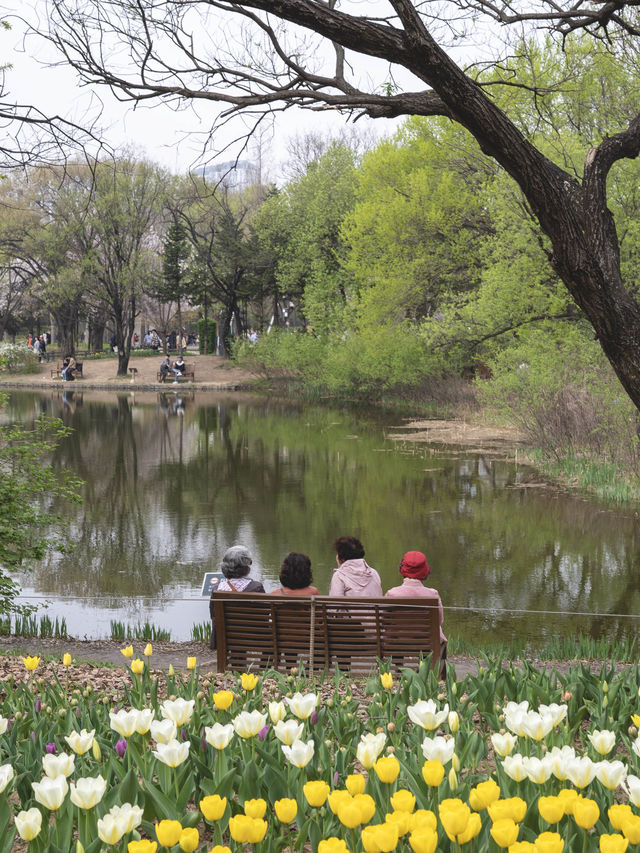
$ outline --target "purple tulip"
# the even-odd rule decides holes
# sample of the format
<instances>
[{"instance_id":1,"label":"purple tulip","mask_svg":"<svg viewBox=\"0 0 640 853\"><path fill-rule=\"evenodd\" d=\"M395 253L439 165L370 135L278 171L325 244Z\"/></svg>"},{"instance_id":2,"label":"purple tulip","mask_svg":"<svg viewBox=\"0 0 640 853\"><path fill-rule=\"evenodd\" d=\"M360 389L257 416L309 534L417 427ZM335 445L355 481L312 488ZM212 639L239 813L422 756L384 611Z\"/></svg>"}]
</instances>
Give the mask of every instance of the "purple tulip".
<instances>
[{"instance_id":1,"label":"purple tulip","mask_svg":"<svg viewBox=\"0 0 640 853\"><path fill-rule=\"evenodd\" d=\"M31 738L34 744L36 741L36 735L34 731L32 731L31 734Z\"/></svg>"},{"instance_id":2,"label":"purple tulip","mask_svg":"<svg viewBox=\"0 0 640 853\"><path fill-rule=\"evenodd\" d=\"M264 741L266 737L270 727L267 723L261 730L260 730L257 736L260 741Z\"/></svg>"},{"instance_id":3,"label":"purple tulip","mask_svg":"<svg viewBox=\"0 0 640 853\"><path fill-rule=\"evenodd\" d=\"M51 743L47 743L45 748L47 754L57 754L57 747L55 742L49 742Z\"/></svg>"},{"instance_id":4,"label":"purple tulip","mask_svg":"<svg viewBox=\"0 0 640 853\"><path fill-rule=\"evenodd\" d=\"M333 783L334 787L337 787L339 782L339 775L338 771L336 771L334 772Z\"/></svg>"},{"instance_id":5,"label":"purple tulip","mask_svg":"<svg viewBox=\"0 0 640 853\"><path fill-rule=\"evenodd\" d=\"M125 754L127 747L127 741L123 739L124 740L120 740L116 743L115 750L118 756L122 758Z\"/></svg>"},{"instance_id":6,"label":"purple tulip","mask_svg":"<svg viewBox=\"0 0 640 853\"><path fill-rule=\"evenodd\" d=\"M180 736L183 742L187 740L188 739L188 735L185 729L181 727L180 732Z\"/></svg>"},{"instance_id":7,"label":"purple tulip","mask_svg":"<svg viewBox=\"0 0 640 853\"><path fill-rule=\"evenodd\" d=\"M37 714L41 711L42 703L40 698L39 696L35 703L34 709Z\"/></svg>"},{"instance_id":8,"label":"purple tulip","mask_svg":"<svg viewBox=\"0 0 640 853\"><path fill-rule=\"evenodd\" d=\"M316 710L314 710L310 716L309 721L311 725L315 725L317 723L318 719L318 714Z\"/></svg>"}]
</instances>

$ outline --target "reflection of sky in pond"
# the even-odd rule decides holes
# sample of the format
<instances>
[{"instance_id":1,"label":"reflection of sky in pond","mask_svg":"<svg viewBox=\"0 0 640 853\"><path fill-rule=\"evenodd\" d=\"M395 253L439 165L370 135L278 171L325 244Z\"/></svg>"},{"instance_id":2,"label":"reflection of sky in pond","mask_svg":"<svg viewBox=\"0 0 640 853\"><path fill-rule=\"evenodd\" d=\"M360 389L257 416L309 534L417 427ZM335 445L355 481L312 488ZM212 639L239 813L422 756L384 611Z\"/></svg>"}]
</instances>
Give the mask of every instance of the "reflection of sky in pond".
<instances>
[{"instance_id":1,"label":"reflection of sky in pond","mask_svg":"<svg viewBox=\"0 0 640 853\"><path fill-rule=\"evenodd\" d=\"M54 465L71 469L85 480L82 506L65 509L71 553L51 555L31 572L19 575L27 592L53 600L50 616L64 615L73 635L106 636L111 618L135 624L146 621L170 629L174 638L188 638L192 624L208 619L207 602L198 597L203 573L217 569L225 548L241 541L254 555L254 573L270 590L276 586L281 559L291 550L305 551L312 558L315 585L326 592L335 563L331 543L339 534L352 533L363 539L368 561L380 571L385 589L399 582L397 565L404 550L423 549L433 570L429 583L439 589L445 605L447 632L488 640L549 636L580 632L618 635L635 631L637 623L603 614L640 614L640 596L636 571L640 541L635 513L607 508L582 498L522 487L521 478L527 471L504 459L395 443L384 436L401 418L346 408L325 408L244 395L110 394L12 392L6 417L28 423L41 411L61 416L75 430L54 454ZM597 617L469 613L465 608L602 614Z\"/></svg>"}]
</instances>

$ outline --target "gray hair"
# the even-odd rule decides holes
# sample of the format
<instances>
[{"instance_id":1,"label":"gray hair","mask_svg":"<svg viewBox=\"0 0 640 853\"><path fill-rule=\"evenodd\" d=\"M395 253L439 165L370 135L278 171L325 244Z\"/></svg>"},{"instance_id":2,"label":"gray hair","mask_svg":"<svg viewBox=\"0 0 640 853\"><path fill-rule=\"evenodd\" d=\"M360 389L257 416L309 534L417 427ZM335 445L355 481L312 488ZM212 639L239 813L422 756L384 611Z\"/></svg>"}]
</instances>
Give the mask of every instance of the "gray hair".
<instances>
[{"instance_id":1,"label":"gray hair","mask_svg":"<svg viewBox=\"0 0 640 853\"><path fill-rule=\"evenodd\" d=\"M244 546L233 546L226 551L222 559L221 570L226 578L240 578L245 576L249 573L252 562L252 558L248 549Z\"/></svg>"}]
</instances>

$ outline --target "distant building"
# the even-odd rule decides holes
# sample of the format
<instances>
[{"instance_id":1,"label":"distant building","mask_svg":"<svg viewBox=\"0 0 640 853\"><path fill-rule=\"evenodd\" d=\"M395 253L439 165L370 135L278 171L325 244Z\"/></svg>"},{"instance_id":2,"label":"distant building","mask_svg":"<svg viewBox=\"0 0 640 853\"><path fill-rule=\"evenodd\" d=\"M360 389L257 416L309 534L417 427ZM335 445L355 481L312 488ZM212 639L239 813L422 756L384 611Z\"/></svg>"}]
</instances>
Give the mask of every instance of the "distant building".
<instances>
[{"instance_id":1,"label":"distant building","mask_svg":"<svg viewBox=\"0 0 640 853\"><path fill-rule=\"evenodd\" d=\"M257 174L257 165L247 160L231 160L220 163L212 163L194 168L192 172L197 175L204 177L209 183L216 184L221 183L229 189L241 189L255 183Z\"/></svg>"}]
</instances>

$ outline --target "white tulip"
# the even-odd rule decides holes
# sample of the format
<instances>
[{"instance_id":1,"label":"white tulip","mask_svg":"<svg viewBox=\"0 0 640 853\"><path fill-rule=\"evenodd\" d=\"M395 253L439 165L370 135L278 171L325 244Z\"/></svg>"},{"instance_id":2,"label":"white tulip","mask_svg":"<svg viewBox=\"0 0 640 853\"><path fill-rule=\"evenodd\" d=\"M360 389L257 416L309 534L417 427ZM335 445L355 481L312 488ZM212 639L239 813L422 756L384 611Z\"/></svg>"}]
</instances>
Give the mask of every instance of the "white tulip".
<instances>
[{"instance_id":1,"label":"white tulip","mask_svg":"<svg viewBox=\"0 0 640 853\"><path fill-rule=\"evenodd\" d=\"M137 715L135 727L135 731L139 734L146 734L149 730L154 717L154 710L146 708L141 710L131 709L136 711Z\"/></svg>"},{"instance_id":2,"label":"white tulip","mask_svg":"<svg viewBox=\"0 0 640 853\"><path fill-rule=\"evenodd\" d=\"M515 735L507 733L495 733L491 735L491 740L494 750L499 756L503 757L511 754L518 739Z\"/></svg>"},{"instance_id":3,"label":"white tulip","mask_svg":"<svg viewBox=\"0 0 640 853\"><path fill-rule=\"evenodd\" d=\"M298 723L294 720L289 720L287 721L280 721L275 724L274 729L274 733L279 740L284 744L290 746L301 737L304 727L302 723Z\"/></svg>"},{"instance_id":4,"label":"white tulip","mask_svg":"<svg viewBox=\"0 0 640 853\"><path fill-rule=\"evenodd\" d=\"M540 785L547 781L552 774L553 770L553 764L546 755L542 760L535 757L527 757L523 758L523 764L528 778L535 784Z\"/></svg>"},{"instance_id":5,"label":"white tulip","mask_svg":"<svg viewBox=\"0 0 640 853\"><path fill-rule=\"evenodd\" d=\"M576 757L568 761L566 765L566 770L567 778L577 787L581 789L591 783L595 777L597 768L595 763L588 757Z\"/></svg>"},{"instance_id":6,"label":"white tulip","mask_svg":"<svg viewBox=\"0 0 640 853\"><path fill-rule=\"evenodd\" d=\"M173 720L177 726L181 726L189 722L193 713L195 703L194 699L190 700L186 700L182 698L178 698L174 700L165 700L160 707L160 711L163 718Z\"/></svg>"},{"instance_id":7,"label":"white tulip","mask_svg":"<svg viewBox=\"0 0 640 853\"><path fill-rule=\"evenodd\" d=\"M587 736L594 749L601 755L604 756L611 752L615 745L616 741L616 736L614 732L607 730L595 730Z\"/></svg>"},{"instance_id":8,"label":"white tulip","mask_svg":"<svg viewBox=\"0 0 640 853\"><path fill-rule=\"evenodd\" d=\"M151 720L150 727L151 737L158 743L166 744L177 737L177 727L175 721L168 719L164 719L160 721L156 720Z\"/></svg>"},{"instance_id":9,"label":"white tulip","mask_svg":"<svg viewBox=\"0 0 640 853\"><path fill-rule=\"evenodd\" d=\"M157 748L153 753L159 761L173 768L180 766L188 757L190 745L188 741L182 743L175 739L166 744L158 743Z\"/></svg>"},{"instance_id":10,"label":"white tulip","mask_svg":"<svg viewBox=\"0 0 640 853\"><path fill-rule=\"evenodd\" d=\"M20 811L14 818L16 828L21 839L26 841L30 841L36 838L41 831L42 821L42 814L38 808L34 807L26 811Z\"/></svg>"},{"instance_id":11,"label":"white tulip","mask_svg":"<svg viewBox=\"0 0 640 853\"><path fill-rule=\"evenodd\" d=\"M57 810L63 803L69 788L65 775L60 774L55 778L51 778L47 776L42 777L41 782L32 782L32 787L36 801L52 811Z\"/></svg>"},{"instance_id":12,"label":"white tulip","mask_svg":"<svg viewBox=\"0 0 640 853\"><path fill-rule=\"evenodd\" d=\"M386 742L386 735L383 733L374 734L369 733L361 735L360 742L357 747L357 758L366 770L371 769L373 765L383 750Z\"/></svg>"},{"instance_id":13,"label":"white tulip","mask_svg":"<svg viewBox=\"0 0 640 853\"><path fill-rule=\"evenodd\" d=\"M266 725L266 715L256 710L250 712L243 711L239 713L232 722L234 729L239 736L246 739L257 735Z\"/></svg>"},{"instance_id":14,"label":"white tulip","mask_svg":"<svg viewBox=\"0 0 640 853\"><path fill-rule=\"evenodd\" d=\"M455 750L455 738L435 737L425 737L422 743L422 751L426 760L431 761L438 761L445 765L451 760Z\"/></svg>"},{"instance_id":15,"label":"white tulip","mask_svg":"<svg viewBox=\"0 0 640 853\"><path fill-rule=\"evenodd\" d=\"M217 750L221 750L227 747L234 735L234 728L231 723L224 725L216 722L212 727L205 727L205 733L206 741Z\"/></svg>"},{"instance_id":16,"label":"white tulip","mask_svg":"<svg viewBox=\"0 0 640 853\"><path fill-rule=\"evenodd\" d=\"M73 804L85 810L92 808L98 804L102 799L106 790L106 780L100 775L97 777L87 777L79 778L76 783L70 782L70 799Z\"/></svg>"},{"instance_id":17,"label":"white tulip","mask_svg":"<svg viewBox=\"0 0 640 853\"><path fill-rule=\"evenodd\" d=\"M550 714L552 715L554 727L563 722L567 715L568 707L566 704L559 704L553 703L549 705L540 704L538 711L541 715Z\"/></svg>"},{"instance_id":18,"label":"white tulip","mask_svg":"<svg viewBox=\"0 0 640 853\"><path fill-rule=\"evenodd\" d=\"M95 734L95 728L89 732L82 728L81 732L72 731L65 739L67 743L74 752L79 755L83 755L91 749L93 745Z\"/></svg>"},{"instance_id":19,"label":"white tulip","mask_svg":"<svg viewBox=\"0 0 640 853\"><path fill-rule=\"evenodd\" d=\"M143 809L139 806L124 802L121 806L113 805L108 814L112 817L121 822L124 827L124 834L128 833L139 826L142 821L143 815Z\"/></svg>"},{"instance_id":20,"label":"white tulip","mask_svg":"<svg viewBox=\"0 0 640 853\"><path fill-rule=\"evenodd\" d=\"M314 754L314 743L311 739L306 743L300 740L296 740L291 746L283 745L281 748L285 756L290 763L299 768L305 767L310 761Z\"/></svg>"},{"instance_id":21,"label":"white tulip","mask_svg":"<svg viewBox=\"0 0 640 853\"><path fill-rule=\"evenodd\" d=\"M138 712L134 709L128 711L121 709L115 714L110 711L110 728L120 734L123 738L127 739L135 732L138 719Z\"/></svg>"},{"instance_id":22,"label":"white tulip","mask_svg":"<svg viewBox=\"0 0 640 853\"><path fill-rule=\"evenodd\" d=\"M10 764L7 764L0 766L0 793L2 793L5 789L14 776L14 770Z\"/></svg>"},{"instance_id":23,"label":"white tulip","mask_svg":"<svg viewBox=\"0 0 640 853\"><path fill-rule=\"evenodd\" d=\"M437 707L433 700L420 700L414 705L407 706L407 713L410 720L424 729L431 731L437 729L448 718L449 710L448 704L445 705L442 711L438 711Z\"/></svg>"},{"instance_id":24,"label":"white tulip","mask_svg":"<svg viewBox=\"0 0 640 853\"><path fill-rule=\"evenodd\" d=\"M47 777L54 779L61 775L68 778L75 770L75 756L64 753L58 755L50 754L43 755L42 762L43 769Z\"/></svg>"},{"instance_id":25,"label":"white tulip","mask_svg":"<svg viewBox=\"0 0 640 853\"><path fill-rule=\"evenodd\" d=\"M273 701L268 703L268 710L270 718L273 724L275 724L284 719L286 715L286 705L281 701L277 702Z\"/></svg>"},{"instance_id":26,"label":"white tulip","mask_svg":"<svg viewBox=\"0 0 640 853\"><path fill-rule=\"evenodd\" d=\"M102 842L108 845L117 845L126 832L126 825L124 821L110 814L108 814L97 821L98 836Z\"/></svg>"},{"instance_id":27,"label":"white tulip","mask_svg":"<svg viewBox=\"0 0 640 853\"><path fill-rule=\"evenodd\" d=\"M538 741L542 740L554 727L554 719L552 714L542 714L531 711L524 715L522 722L522 728L526 736Z\"/></svg>"},{"instance_id":28,"label":"white tulip","mask_svg":"<svg viewBox=\"0 0 640 853\"><path fill-rule=\"evenodd\" d=\"M639 757L640 757L640 737L638 737L633 741L632 745L632 749L635 754Z\"/></svg>"},{"instance_id":29,"label":"white tulip","mask_svg":"<svg viewBox=\"0 0 640 853\"><path fill-rule=\"evenodd\" d=\"M319 698L316 694L312 693L304 694L297 692L290 698L284 700L288 705L292 713L301 720L306 720L316 708L318 704Z\"/></svg>"},{"instance_id":30,"label":"white tulip","mask_svg":"<svg viewBox=\"0 0 640 853\"><path fill-rule=\"evenodd\" d=\"M525 737L525 732L523 726L523 722L526 715L529 711L529 704L526 700L520 703L508 702L504 708L505 726L516 735L520 737Z\"/></svg>"},{"instance_id":31,"label":"white tulip","mask_svg":"<svg viewBox=\"0 0 640 853\"><path fill-rule=\"evenodd\" d=\"M629 797L631 804L637 807L640 807L640 778L634 775L627 775L626 780L625 789Z\"/></svg>"},{"instance_id":32,"label":"white tulip","mask_svg":"<svg viewBox=\"0 0 640 853\"><path fill-rule=\"evenodd\" d=\"M3 717L0 714L0 735L4 734L6 732L8 725L8 719Z\"/></svg>"},{"instance_id":33,"label":"white tulip","mask_svg":"<svg viewBox=\"0 0 640 853\"><path fill-rule=\"evenodd\" d=\"M502 763L505 773L512 779L517 782L521 782L528 777L527 769L525 765L523 756L517 752L516 754L505 756Z\"/></svg>"},{"instance_id":34,"label":"white tulip","mask_svg":"<svg viewBox=\"0 0 640 853\"><path fill-rule=\"evenodd\" d=\"M620 760L608 761L604 760L596 763L596 776L601 783L609 790L614 790L622 784L627 776L627 768Z\"/></svg>"},{"instance_id":35,"label":"white tulip","mask_svg":"<svg viewBox=\"0 0 640 853\"><path fill-rule=\"evenodd\" d=\"M553 775L560 781L567 781L567 766L568 762L576 758L576 756L574 748L566 745L561 748L553 747L547 756L552 766Z\"/></svg>"}]
</instances>

